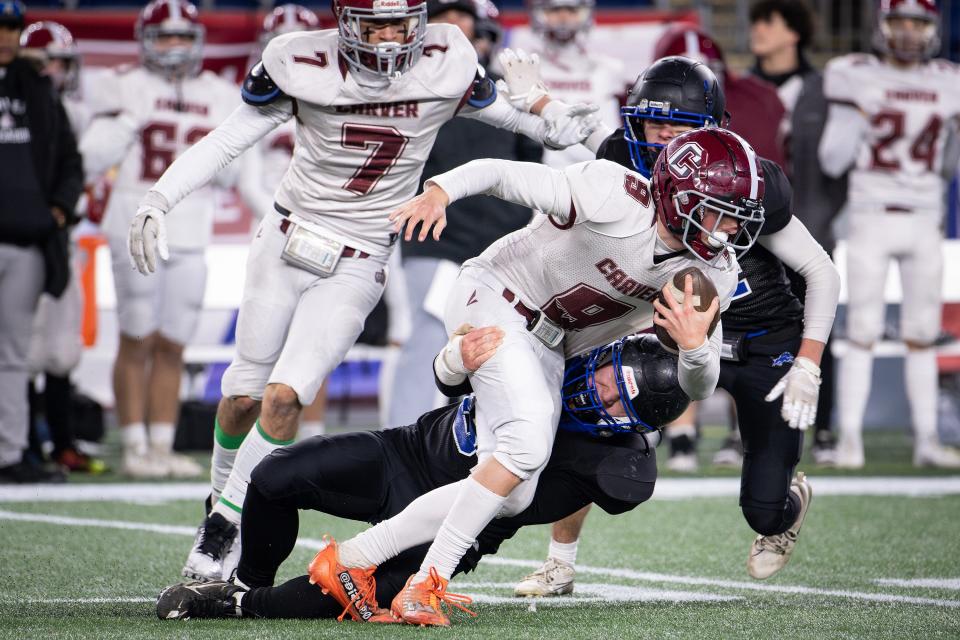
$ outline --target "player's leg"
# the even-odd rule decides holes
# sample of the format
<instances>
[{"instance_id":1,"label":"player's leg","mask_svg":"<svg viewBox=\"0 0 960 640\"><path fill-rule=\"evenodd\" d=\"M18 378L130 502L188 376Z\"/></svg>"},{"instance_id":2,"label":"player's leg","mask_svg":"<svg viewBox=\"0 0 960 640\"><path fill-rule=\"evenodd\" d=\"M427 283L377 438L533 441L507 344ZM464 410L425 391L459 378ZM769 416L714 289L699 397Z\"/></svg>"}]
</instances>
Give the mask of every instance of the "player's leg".
<instances>
[{"instance_id":1,"label":"player's leg","mask_svg":"<svg viewBox=\"0 0 960 640\"><path fill-rule=\"evenodd\" d=\"M125 238L121 240L115 238L110 241L110 246L118 315L119 343L112 374L116 419L120 427L123 452L122 473L134 477L162 477L167 475L167 467L150 455L146 423L147 383L153 342L159 325L159 316L157 308L161 277L159 273L146 277L130 268ZM165 264L159 263L158 269L161 273Z\"/></svg>"},{"instance_id":2,"label":"player's leg","mask_svg":"<svg viewBox=\"0 0 960 640\"><path fill-rule=\"evenodd\" d=\"M297 440L305 440L311 437L319 435L324 435L326 431L325 419L327 410L327 399L328 380L325 379L313 403L303 409L297 436Z\"/></svg>"},{"instance_id":3,"label":"player's leg","mask_svg":"<svg viewBox=\"0 0 960 640\"><path fill-rule=\"evenodd\" d=\"M844 468L861 468L864 463L862 436L863 419L872 381L873 345L882 336L885 304L884 293L890 257L887 252L890 238L883 237L890 232L884 226L885 214L854 212L850 216L849 242L846 255L848 292L847 319L847 334L848 348L840 363L838 380L839 438L837 449L837 466Z\"/></svg>"},{"instance_id":4,"label":"player's leg","mask_svg":"<svg viewBox=\"0 0 960 640\"><path fill-rule=\"evenodd\" d=\"M286 337L278 358L267 380L259 419L240 447L237 460L220 501L214 509L238 524L250 471L271 451L291 443L296 435L299 415L303 406L312 403L324 379L341 362L360 334L365 320L382 293L382 263L374 259L343 258L335 274L328 278L310 278L296 302ZM300 275L306 272L288 267ZM238 324L238 342L242 330Z\"/></svg>"},{"instance_id":5,"label":"player's leg","mask_svg":"<svg viewBox=\"0 0 960 640\"><path fill-rule=\"evenodd\" d=\"M439 296L439 292L431 293L437 273L444 261L432 258L409 258L403 262L413 329L401 348L397 362L394 377L390 408L387 424L392 425L410 424L423 413L437 406L438 392L433 385L423 384L425 372L429 373L434 358L447 341L447 335L442 319L433 308L436 304L432 298ZM431 297L429 310L426 306L428 293ZM445 268L439 277L444 278ZM438 281L437 286L442 287L443 283Z\"/></svg>"},{"instance_id":6,"label":"player's leg","mask_svg":"<svg viewBox=\"0 0 960 640\"><path fill-rule=\"evenodd\" d=\"M790 367L772 365L778 355L785 352L796 353L799 340L776 344L748 346L750 354L746 363L741 365L725 364L725 388L731 391L736 403L744 451L741 484L740 506L747 522L758 535L748 555L748 571L753 578L766 578L780 570L789 560L812 495L802 473L794 477L794 471L802 452L803 432L789 427L781 416L780 402L766 402L765 397Z\"/></svg>"},{"instance_id":7,"label":"player's leg","mask_svg":"<svg viewBox=\"0 0 960 640\"><path fill-rule=\"evenodd\" d=\"M931 466L960 469L960 454L941 445L937 431L938 369L934 342L941 329L943 262L939 230L936 226L919 224L912 229L916 235L909 252L901 257L900 262L903 296L900 315L901 335L906 344L905 371L906 390L911 410L914 438L914 466Z\"/></svg>"},{"instance_id":8,"label":"player's leg","mask_svg":"<svg viewBox=\"0 0 960 640\"><path fill-rule=\"evenodd\" d=\"M477 326L498 325L505 333L503 346L470 377L477 400L478 454L481 461L468 479L462 482L458 494L418 571L391 606L394 613L410 623L449 624L447 617L428 604L436 592L443 592L454 570L479 533L497 515L513 515L525 509L533 499L538 476L548 462L560 409L558 393L564 368L561 350L547 348L526 330L525 321L498 291L462 271L449 297L445 315L446 328L450 333L465 322Z\"/></svg>"},{"instance_id":9,"label":"player's leg","mask_svg":"<svg viewBox=\"0 0 960 640\"><path fill-rule=\"evenodd\" d=\"M183 350L194 335L202 307L207 271L204 253L200 251L183 252L174 250L158 276L160 280L160 323L150 351L151 366L148 384L147 422L152 456L163 463L172 477L195 477L203 473L203 468L189 457L173 453L173 445L180 404L179 394L183 367Z\"/></svg>"},{"instance_id":10,"label":"player's leg","mask_svg":"<svg viewBox=\"0 0 960 640\"><path fill-rule=\"evenodd\" d=\"M575 567L578 544L583 525L592 505L588 504L576 512L559 521L553 523L546 561L535 571L521 579L514 589L514 595L523 597L566 595L574 591Z\"/></svg>"},{"instance_id":11,"label":"player's leg","mask_svg":"<svg viewBox=\"0 0 960 640\"><path fill-rule=\"evenodd\" d=\"M668 425L665 430L669 439L670 451L670 457L666 463L669 470L681 473L696 473L699 468L696 446L698 438L696 420L697 422L697 403L693 402L676 420Z\"/></svg>"}]
</instances>

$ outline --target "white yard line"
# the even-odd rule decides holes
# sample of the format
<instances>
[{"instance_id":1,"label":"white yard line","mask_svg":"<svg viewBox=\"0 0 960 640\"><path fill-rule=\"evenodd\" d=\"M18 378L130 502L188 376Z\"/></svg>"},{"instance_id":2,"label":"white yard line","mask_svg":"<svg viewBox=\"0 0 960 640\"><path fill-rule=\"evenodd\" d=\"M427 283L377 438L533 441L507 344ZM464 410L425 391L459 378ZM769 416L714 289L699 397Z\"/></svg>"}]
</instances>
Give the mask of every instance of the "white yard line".
<instances>
[{"instance_id":1,"label":"white yard line","mask_svg":"<svg viewBox=\"0 0 960 640\"><path fill-rule=\"evenodd\" d=\"M209 483L143 483L105 484L26 485L0 485L0 502L75 502L80 501L103 502L135 502L148 504L179 500L204 500L210 491ZM960 494L960 476L926 477L839 477L814 475L811 480L818 496L939 496ZM665 478L657 481L654 499L679 499L739 496L740 478Z\"/></svg>"},{"instance_id":2,"label":"white yard line","mask_svg":"<svg viewBox=\"0 0 960 640\"><path fill-rule=\"evenodd\" d=\"M778 585L656 573L625 569L578 565L578 573L621 578L641 582L719 587L723 589L833 597L855 600L960 608L960 600L955 600L915 597L896 594L873 593L847 590L823 589L800 586ZM107 520L27 513L0 510L0 520L54 524L64 526L93 527L126 530L133 530L170 535L193 536L196 529L189 527L127 521ZM526 568L539 566L541 562L492 556L483 559L483 564ZM310 538L299 538L296 545L309 549L318 549L324 545L323 541Z\"/></svg>"},{"instance_id":3,"label":"white yard line","mask_svg":"<svg viewBox=\"0 0 960 640\"><path fill-rule=\"evenodd\" d=\"M891 586L907 588L926 588L950 590L960 590L960 578L942 578L940 579L876 579L873 582L879 585L886 586Z\"/></svg>"}]
</instances>

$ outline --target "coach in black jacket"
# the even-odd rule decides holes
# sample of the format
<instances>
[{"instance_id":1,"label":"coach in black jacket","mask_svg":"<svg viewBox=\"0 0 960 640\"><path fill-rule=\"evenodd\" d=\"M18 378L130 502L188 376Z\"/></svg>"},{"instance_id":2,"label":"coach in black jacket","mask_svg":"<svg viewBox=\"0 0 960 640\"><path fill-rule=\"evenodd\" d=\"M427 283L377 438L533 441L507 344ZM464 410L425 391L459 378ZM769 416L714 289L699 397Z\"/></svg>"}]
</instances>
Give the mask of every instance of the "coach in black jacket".
<instances>
[{"instance_id":1,"label":"coach in black jacket","mask_svg":"<svg viewBox=\"0 0 960 640\"><path fill-rule=\"evenodd\" d=\"M17 57L20 36L24 23L24 6L16 0L1 0L0 5L0 482L34 482L49 479L47 475L22 463L22 452L27 443L26 351L29 344L33 317L41 290L59 297L69 278L66 226L75 218L74 208L83 186L82 162L65 112L49 81L39 75L30 63Z\"/></svg>"}]
</instances>

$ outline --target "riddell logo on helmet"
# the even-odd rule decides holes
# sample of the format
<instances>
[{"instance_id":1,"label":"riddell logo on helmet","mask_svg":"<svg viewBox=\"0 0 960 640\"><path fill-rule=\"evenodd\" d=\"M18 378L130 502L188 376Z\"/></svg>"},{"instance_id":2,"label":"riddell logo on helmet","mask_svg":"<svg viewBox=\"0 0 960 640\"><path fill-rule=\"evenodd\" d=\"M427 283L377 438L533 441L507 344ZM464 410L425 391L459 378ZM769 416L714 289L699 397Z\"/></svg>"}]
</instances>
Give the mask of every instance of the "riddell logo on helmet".
<instances>
[{"instance_id":1,"label":"riddell logo on helmet","mask_svg":"<svg viewBox=\"0 0 960 640\"><path fill-rule=\"evenodd\" d=\"M408 5L407 0L375 0L372 7L374 11L399 9L407 9Z\"/></svg>"},{"instance_id":2,"label":"riddell logo on helmet","mask_svg":"<svg viewBox=\"0 0 960 640\"><path fill-rule=\"evenodd\" d=\"M684 144L674 151L668 158L668 164L670 172L677 178L681 179L688 178L696 172L702 160L703 154L703 148L697 143L692 141Z\"/></svg>"}]
</instances>

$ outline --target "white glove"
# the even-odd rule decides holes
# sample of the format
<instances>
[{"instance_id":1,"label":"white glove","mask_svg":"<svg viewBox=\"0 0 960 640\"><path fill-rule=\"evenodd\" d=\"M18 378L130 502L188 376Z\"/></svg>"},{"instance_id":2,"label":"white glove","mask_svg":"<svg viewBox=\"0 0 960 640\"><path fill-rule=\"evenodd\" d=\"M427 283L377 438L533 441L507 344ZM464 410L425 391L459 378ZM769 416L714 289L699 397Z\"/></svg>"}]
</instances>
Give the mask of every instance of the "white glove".
<instances>
[{"instance_id":1,"label":"white glove","mask_svg":"<svg viewBox=\"0 0 960 640\"><path fill-rule=\"evenodd\" d=\"M541 113L541 118L548 124L543 143L548 147L555 150L562 149L582 142L603 124L596 114L598 109L597 105L582 103L568 105L558 100L552 100L544 108Z\"/></svg>"},{"instance_id":2,"label":"white glove","mask_svg":"<svg viewBox=\"0 0 960 640\"><path fill-rule=\"evenodd\" d=\"M157 263L157 254L166 261L169 257L164 217L165 213L154 205L142 204L131 224L128 235L128 248L132 266L142 274L146 275L156 271Z\"/></svg>"},{"instance_id":3,"label":"white glove","mask_svg":"<svg viewBox=\"0 0 960 640\"><path fill-rule=\"evenodd\" d=\"M816 417L820 385L821 381L819 367L806 357L798 357L790 369L779 381L765 398L766 402L771 402L783 395L781 414L790 427L805 430L814 423Z\"/></svg>"},{"instance_id":4,"label":"white glove","mask_svg":"<svg viewBox=\"0 0 960 640\"><path fill-rule=\"evenodd\" d=\"M515 50L507 48L499 52L498 59L503 71L503 83L505 90L498 82L498 87L511 104L520 111L529 112L534 104L542 98L548 95L548 91L540 76L540 63L538 54L528 54L519 49Z\"/></svg>"}]
</instances>

